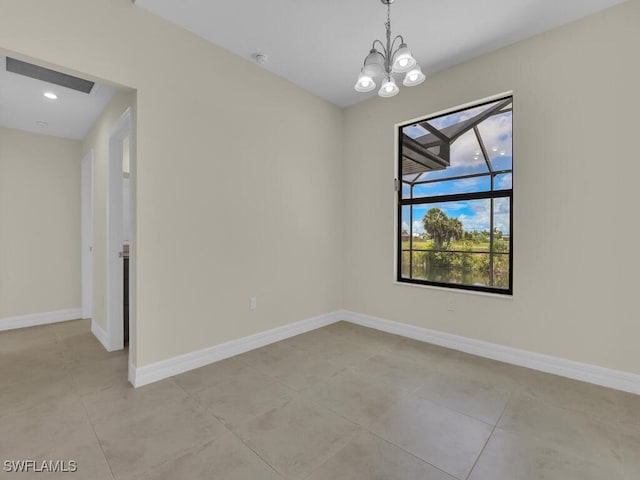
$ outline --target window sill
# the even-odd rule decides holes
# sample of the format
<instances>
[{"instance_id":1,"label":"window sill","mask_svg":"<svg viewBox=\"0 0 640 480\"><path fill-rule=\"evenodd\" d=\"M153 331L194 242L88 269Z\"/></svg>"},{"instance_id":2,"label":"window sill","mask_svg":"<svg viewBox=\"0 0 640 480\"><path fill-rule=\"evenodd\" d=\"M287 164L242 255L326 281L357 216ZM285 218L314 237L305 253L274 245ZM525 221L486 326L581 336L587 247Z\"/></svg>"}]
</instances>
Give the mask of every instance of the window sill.
<instances>
[{"instance_id":1,"label":"window sill","mask_svg":"<svg viewBox=\"0 0 640 480\"><path fill-rule=\"evenodd\" d=\"M408 287L415 287L425 289L435 290L448 293L449 294L465 294L488 297L511 301L514 299L514 294L504 294L489 292L485 292L474 290L470 290L455 288L451 288L432 285L418 284L420 283L401 282L394 279L393 284L397 286Z\"/></svg>"}]
</instances>

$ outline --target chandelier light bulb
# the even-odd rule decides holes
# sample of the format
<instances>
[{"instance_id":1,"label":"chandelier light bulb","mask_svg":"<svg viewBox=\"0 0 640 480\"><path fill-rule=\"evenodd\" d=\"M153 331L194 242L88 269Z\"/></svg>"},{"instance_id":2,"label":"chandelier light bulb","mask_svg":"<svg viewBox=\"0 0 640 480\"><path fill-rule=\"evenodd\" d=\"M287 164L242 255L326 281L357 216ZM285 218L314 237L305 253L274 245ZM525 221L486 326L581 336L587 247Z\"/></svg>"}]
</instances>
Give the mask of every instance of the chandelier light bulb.
<instances>
[{"instance_id":1,"label":"chandelier light bulb","mask_svg":"<svg viewBox=\"0 0 640 480\"><path fill-rule=\"evenodd\" d=\"M425 81L425 76L421 70L420 66L416 64L413 69L407 72L403 81L403 85L408 86L415 86L420 84Z\"/></svg>"},{"instance_id":2,"label":"chandelier light bulb","mask_svg":"<svg viewBox=\"0 0 640 480\"><path fill-rule=\"evenodd\" d=\"M385 61L384 56L374 48L370 50L370 52L364 62L363 73L371 77L378 77L383 75L385 71L384 65Z\"/></svg>"},{"instance_id":3,"label":"chandelier light bulb","mask_svg":"<svg viewBox=\"0 0 640 480\"><path fill-rule=\"evenodd\" d=\"M387 98L395 96L399 93L399 89L395 82L394 78L389 76L383 83L378 93L382 97Z\"/></svg>"},{"instance_id":4,"label":"chandelier light bulb","mask_svg":"<svg viewBox=\"0 0 640 480\"><path fill-rule=\"evenodd\" d=\"M375 89L376 85L372 78L368 75L366 75L363 70L359 75L356 83L354 89L359 92L367 92L371 91Z\"/></svg>"},{"instance_id":5,"label":"chandelier light bulb","mask_svg":"<svg viewBox=\"0 0 640 480\"><path fill-rule=\"evenodd\" d=\"M397 51L394 56L392 70L397 73L404 73L409 71L415 67L417 63L415 59L412 55L406 44L407 43L402 43Z\"/></svg>"}]
</instances>

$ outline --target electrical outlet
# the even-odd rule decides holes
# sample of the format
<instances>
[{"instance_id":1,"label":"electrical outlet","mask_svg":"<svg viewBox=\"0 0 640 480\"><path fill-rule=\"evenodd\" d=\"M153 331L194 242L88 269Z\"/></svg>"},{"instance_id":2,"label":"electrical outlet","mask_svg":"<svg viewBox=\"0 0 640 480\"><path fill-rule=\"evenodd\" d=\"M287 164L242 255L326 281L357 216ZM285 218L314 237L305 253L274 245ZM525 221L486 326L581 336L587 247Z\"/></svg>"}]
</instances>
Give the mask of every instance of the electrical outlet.
<instances>
[{"instance_id":1,"label":"electrical outlet","mask_svg":"<svg viewBox=\"0 0 640 480\"><path fill-rule=\"evenodd\" d=\"M256 310L257 308L257 298L255 297L250 297L249 304L250 311L251 310Z\"/></svg>"},{"instance_id":2,"label":"electrical outlet","mask_svg":"<svg viewBox=\"0 0 640 480\"><path fill-rule=\"evenodd\" d=\"M447 301L447 310L449 311L453 311L455 310L455 306L454 299L452 298L448 298Z\"/></svg>"}]
</instances>

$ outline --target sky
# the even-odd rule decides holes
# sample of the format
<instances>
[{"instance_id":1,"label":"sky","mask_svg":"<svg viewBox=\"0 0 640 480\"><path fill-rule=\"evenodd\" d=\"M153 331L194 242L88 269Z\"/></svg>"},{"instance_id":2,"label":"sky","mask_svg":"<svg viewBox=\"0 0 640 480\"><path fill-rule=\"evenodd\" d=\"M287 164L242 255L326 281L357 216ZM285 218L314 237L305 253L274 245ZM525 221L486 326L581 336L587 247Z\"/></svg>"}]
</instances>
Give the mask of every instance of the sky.
<instances>
[{"instance_id":1,"label":"sky","mask_svg":"<svg viewBox=\"0 0 640 480\"><path fill-rule=\"evenodd\" d=\"M465 231L481 230L490 230L490 199L474 200L413 206L413 233L424 233L424 228L421 221L428 209L436 207L444 211L448 216L460 219ZM470 130L458 138L451 146L451 165L446 169L423 173L419 180L445 179L462 175L489 172L479 144L474 132ZM508 112L488 118L477 126L487 151L493 170L512 170L512 112ZM414 187L414 197L490 191L490 176L437 182ZM458 123L476 115L492 105L486 105L439 117L428 122L436 128L441 128ZM509 198L494 199L494 226L507 235L510 231ZM494 187L497 190L512 188L512 174L508 173L496 176ZM414 139L428 132L420 125L404 127L403 132ZM401 225L408 230L409 220L409 206L404 206ZM403 197L408 198L408 186L403 185ZM406 177L413 180L414 174Z\"/></svg>"},{"instance_id":2,"label":"sky","mask_svg":"<svg viewBox=\"0 0 640 480\"><path fill-rule=\"evenodd\" d=\"M430 208L439 208L445 212L448 216L457 218L462 222L464 231L476 231L490 230L490 199L482 199L466 201L428 204L424 205L404 206L402 214L402 227L408 231L410 219L410 208L413 208L413 233L426 233L421 220ZM499 198L494 200L494 227L506 234L510 233L509 198Z\"/></svg>"}]
</instances>

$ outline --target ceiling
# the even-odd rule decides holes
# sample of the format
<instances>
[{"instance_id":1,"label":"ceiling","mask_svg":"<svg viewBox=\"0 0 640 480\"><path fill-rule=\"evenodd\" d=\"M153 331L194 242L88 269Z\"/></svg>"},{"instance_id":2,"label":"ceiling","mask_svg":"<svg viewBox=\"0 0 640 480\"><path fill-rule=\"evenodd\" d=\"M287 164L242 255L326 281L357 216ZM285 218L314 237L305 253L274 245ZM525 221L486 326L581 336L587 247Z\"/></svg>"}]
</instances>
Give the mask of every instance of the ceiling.
<instances>
[{"instance_id":1,"label":"ceiling","mask_svg":"<svg viewBox=\"0 0 640 480\"><path fill-rule=\"evenodd\" d=\"M354 92L353 87L363 61L374 39L381 39L385 36L386 6L379 0L236 0L229 1L193 0L133 0L137 5L181 26L238 55L251 60L254 53L265 53L269 58L264 68L341 107L346 107L375 95L376 91L365 94ZM430 74L617 4L623 0L398 0L391 7L392 35L402 34L426 75Z\"/></svg>"},{"instance_id":2,"label":"ceiling","mask_svg":"<svg viewBox=\"0 0 640 480\"><path fill-rule=\"evenodd\" d=\"M115 93L114 87L96 83L89 94L84 93L11 72L6 71L6 58L0 55L0 126L71 139L82 140ZM46 92L53 92L59 97L55 100L49 100L42 95Z\"/></svg>"}]
</instances>

